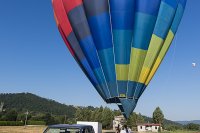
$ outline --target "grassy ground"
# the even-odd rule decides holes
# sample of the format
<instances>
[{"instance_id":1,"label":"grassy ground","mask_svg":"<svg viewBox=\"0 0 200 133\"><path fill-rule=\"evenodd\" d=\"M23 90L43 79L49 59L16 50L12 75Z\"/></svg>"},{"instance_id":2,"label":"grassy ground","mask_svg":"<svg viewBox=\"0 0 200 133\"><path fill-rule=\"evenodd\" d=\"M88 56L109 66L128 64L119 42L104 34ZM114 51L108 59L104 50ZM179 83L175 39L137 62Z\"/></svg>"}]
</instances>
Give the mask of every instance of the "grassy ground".
<instances>
[{"instance_id":1,"label":"grassy ground","mask_svg":"<svg viewBox=\"0 0 200 133\"><path fill-rule=\"evenodd\" d=\"M181 131L164 131L161 133L200 133L200 132L196 131L185 131L179 130ZM153 133L151 132L144 132L147 133ZM135 133L135 132L134 131L134 133Z\"/></svg>"},{"instance_id":2,"label":"grassy ground","mask_svg":"<svg viewBox=\"0 0 200 133\"><path fill-rule=\"evenodd\" d=\"M30 126L26 127L22 126L0 126L0 133L43 133L43 131L44 131L46 127L44 126ZM200 133L200 132L194 131L176 131L172 132L161 132L164 133ZM103 133L113 133L108 131L106 132ZM135 131L134 133L136 133Z\"/></svg>"},{"instance_id":3,"label":"grassy ground","mask_svg":"<svg viewBox=\"0 0 200 133\"><path fill-rule=\"evenodd\" d=\"M185 131L179 130L181 131L168 132L162 132L165 133L200 133L200 132L196 131Z\"/></svg>"},{"instance_id":4,"label":"grassy ground","mask_svg":"<svg viewBox=\"0 0 200 133\"><path fill-rule=\"evenodd\" d=\"M164 132L164 131L161 133L200 133L200 132L196 131L180 131L168 132L170 131L166 132L168 131ZM102 132L105 133L115 133L113 132L109 131L111 132L108 131L106 132ZM144 133L153 133L151 132L143 132ZM139 132L135 132L133 133L137 133ZM141 132L141 133L142 133L142 132Z\"/></svg>"}]
</instances>

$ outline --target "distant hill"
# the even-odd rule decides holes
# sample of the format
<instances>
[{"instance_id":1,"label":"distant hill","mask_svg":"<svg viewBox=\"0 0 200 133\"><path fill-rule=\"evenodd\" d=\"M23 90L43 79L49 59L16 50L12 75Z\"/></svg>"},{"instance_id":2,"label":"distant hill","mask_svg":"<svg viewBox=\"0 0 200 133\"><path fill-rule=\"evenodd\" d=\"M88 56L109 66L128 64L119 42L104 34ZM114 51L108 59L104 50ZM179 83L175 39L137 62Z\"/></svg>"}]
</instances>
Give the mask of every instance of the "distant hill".
<instances>
[{"instance_id":1,"label":"distant hill","mask_svg":"<svg viewBox=\"0 0 200 133\"><path fill-rule=\"evenodd\" d=\"M56 102L56 101L44 98L38 96L30 93L17 93L13 94L9 93L4 93L6 94L0 94L0 102L4 102L5 108L8 109L15 109L20 112L20 111L24 111L28 110L34 112L39 112L44 113L48 112L57 115L66 115L74 117L74 116L76 109L75 107L71 105L67 105Z\"/></svg>"},{"instance_id":2,"label":"distant hill","mask_svg":"<svg viewBox=\"0 0 200 133\"><path fill-rule=\"evenodd\" d=\"M190 123L197 124L199 124L200 126L200 120L194 120L192 121L177 121L175 122L179 123L183 125L186 125Z\"/></svg>"},{"instance_id":3,"label":"distant hill","mask_svg":"<svg viewBox=\"0 0 200 133\"><path fill-rule=\"evenodd\" d=\"M182 124L177 122L172 121L170 120L164 119L164 125L171 125L182 126ZM149 117L145 116L143 116L143 117L146 122L153 123L153 119Z\"/></svg>"},{"instance_id":4,"label":"distant hill","mask_svg":"<svg viewBox=\"0 0 200 133\"><path fill-rule=\"evenodd\" d=\"M64 115L71 116L71 118L73 118L77 109L78 108L83 108L85 107L76 107L72 105L68 105L62 104L53 100L48 99L29 93L6 93L4 94L0 94L0 102L4 102L5 108L8 109L15 109L20 112L21 111L26 112L24 111L28 110L32 112L44 113L48 112L57 115ZM178 123L168 120L165 119L164 122L165 125L174 125L181 126L182 123ZM153 121L152 118L145 116L143 116L145 122L149 122L151 123ZM89 105L88 109L92 110L96 109L94 107L90 106Z\"/></svg>"}]
</instances>

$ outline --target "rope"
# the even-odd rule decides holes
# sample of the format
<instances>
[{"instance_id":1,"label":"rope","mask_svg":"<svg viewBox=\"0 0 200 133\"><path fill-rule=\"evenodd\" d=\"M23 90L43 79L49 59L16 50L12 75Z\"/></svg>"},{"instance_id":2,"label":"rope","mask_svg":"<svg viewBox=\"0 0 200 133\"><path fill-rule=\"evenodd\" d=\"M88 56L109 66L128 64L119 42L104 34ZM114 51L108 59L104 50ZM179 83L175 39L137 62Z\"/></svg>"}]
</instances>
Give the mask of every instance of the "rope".
<instances>
[{"instance_id":1,"label":"rope","mask_svg":"<svg viewBox=\"0 0 200 133\"><path fill-rule=\"evenodd\" d=\"M174 47L172 55L172 59L170 63L170 66L168 70L167 78L166 78L164 83L165 85L169 82L169 78L171 75L172 70L174 66L175 54L176 54L177 42L178 35L177 33L174 39Z\"/></svg>"}]
</instances>

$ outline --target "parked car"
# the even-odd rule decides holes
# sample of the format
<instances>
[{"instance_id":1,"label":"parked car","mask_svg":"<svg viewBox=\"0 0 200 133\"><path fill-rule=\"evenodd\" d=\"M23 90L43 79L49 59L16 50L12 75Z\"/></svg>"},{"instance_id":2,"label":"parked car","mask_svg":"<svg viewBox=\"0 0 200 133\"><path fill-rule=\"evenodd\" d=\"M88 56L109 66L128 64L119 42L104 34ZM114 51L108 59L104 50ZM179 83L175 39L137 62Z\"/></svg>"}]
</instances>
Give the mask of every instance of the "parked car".
<instances>
[{"instance_id":1,"label":"parked car","mask_svg":"<svg viewBox=\"0 0 200 133\"><path fill-rule=\"evenodd\" d=\"M95 133L102 133L102 124L98 122L94 122L82 121L77 121L77 124L85 125L89 125L93 127Z\"/></svg>"},{"instance_id":2,"label":"parked car","mask_svg":"<svg viewBox=\"0 0 200 133\"><path fill-rule=\"evenodd\" d=\"M67 124L59 124L55 125L52 125L47 127L45 131L42 133L94 133L94 130L92 126L88 125L75 124L71 125Z\"/></svg>"}]
</instances>

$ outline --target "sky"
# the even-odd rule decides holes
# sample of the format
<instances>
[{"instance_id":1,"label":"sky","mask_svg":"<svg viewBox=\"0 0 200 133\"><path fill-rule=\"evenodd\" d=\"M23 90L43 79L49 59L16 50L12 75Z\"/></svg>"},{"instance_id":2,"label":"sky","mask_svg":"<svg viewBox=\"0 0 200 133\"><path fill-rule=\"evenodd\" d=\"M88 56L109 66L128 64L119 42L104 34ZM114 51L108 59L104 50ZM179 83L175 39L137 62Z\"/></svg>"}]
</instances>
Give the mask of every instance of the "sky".
<instances>
[{"instance_id":1,"label":"sky","mask_svg":"<svg viewBox=\"0 0 200 133\"><path fill-rule=\"evenodd\" d=\"M61 103L84 106L92 105L93 106L107 106L113 109L117 109L117 105L108 105L102 100L86 77L80 69L68 51L58 31L53 15L51 0L1 0L0 9L0 93L11 93L30 92L46 98L53 99ZM200 7L200 0L188 0L184 16L181 23L175 39L165 59L148 87L139 101L135 111L151 117L154 110L158 105L161 108L166 118L172 120L193 120L200 119L200 108L199 104L200 100ZM196 62L196 67L192 67L192 62Z\"/></svg>"}]
</instances>

